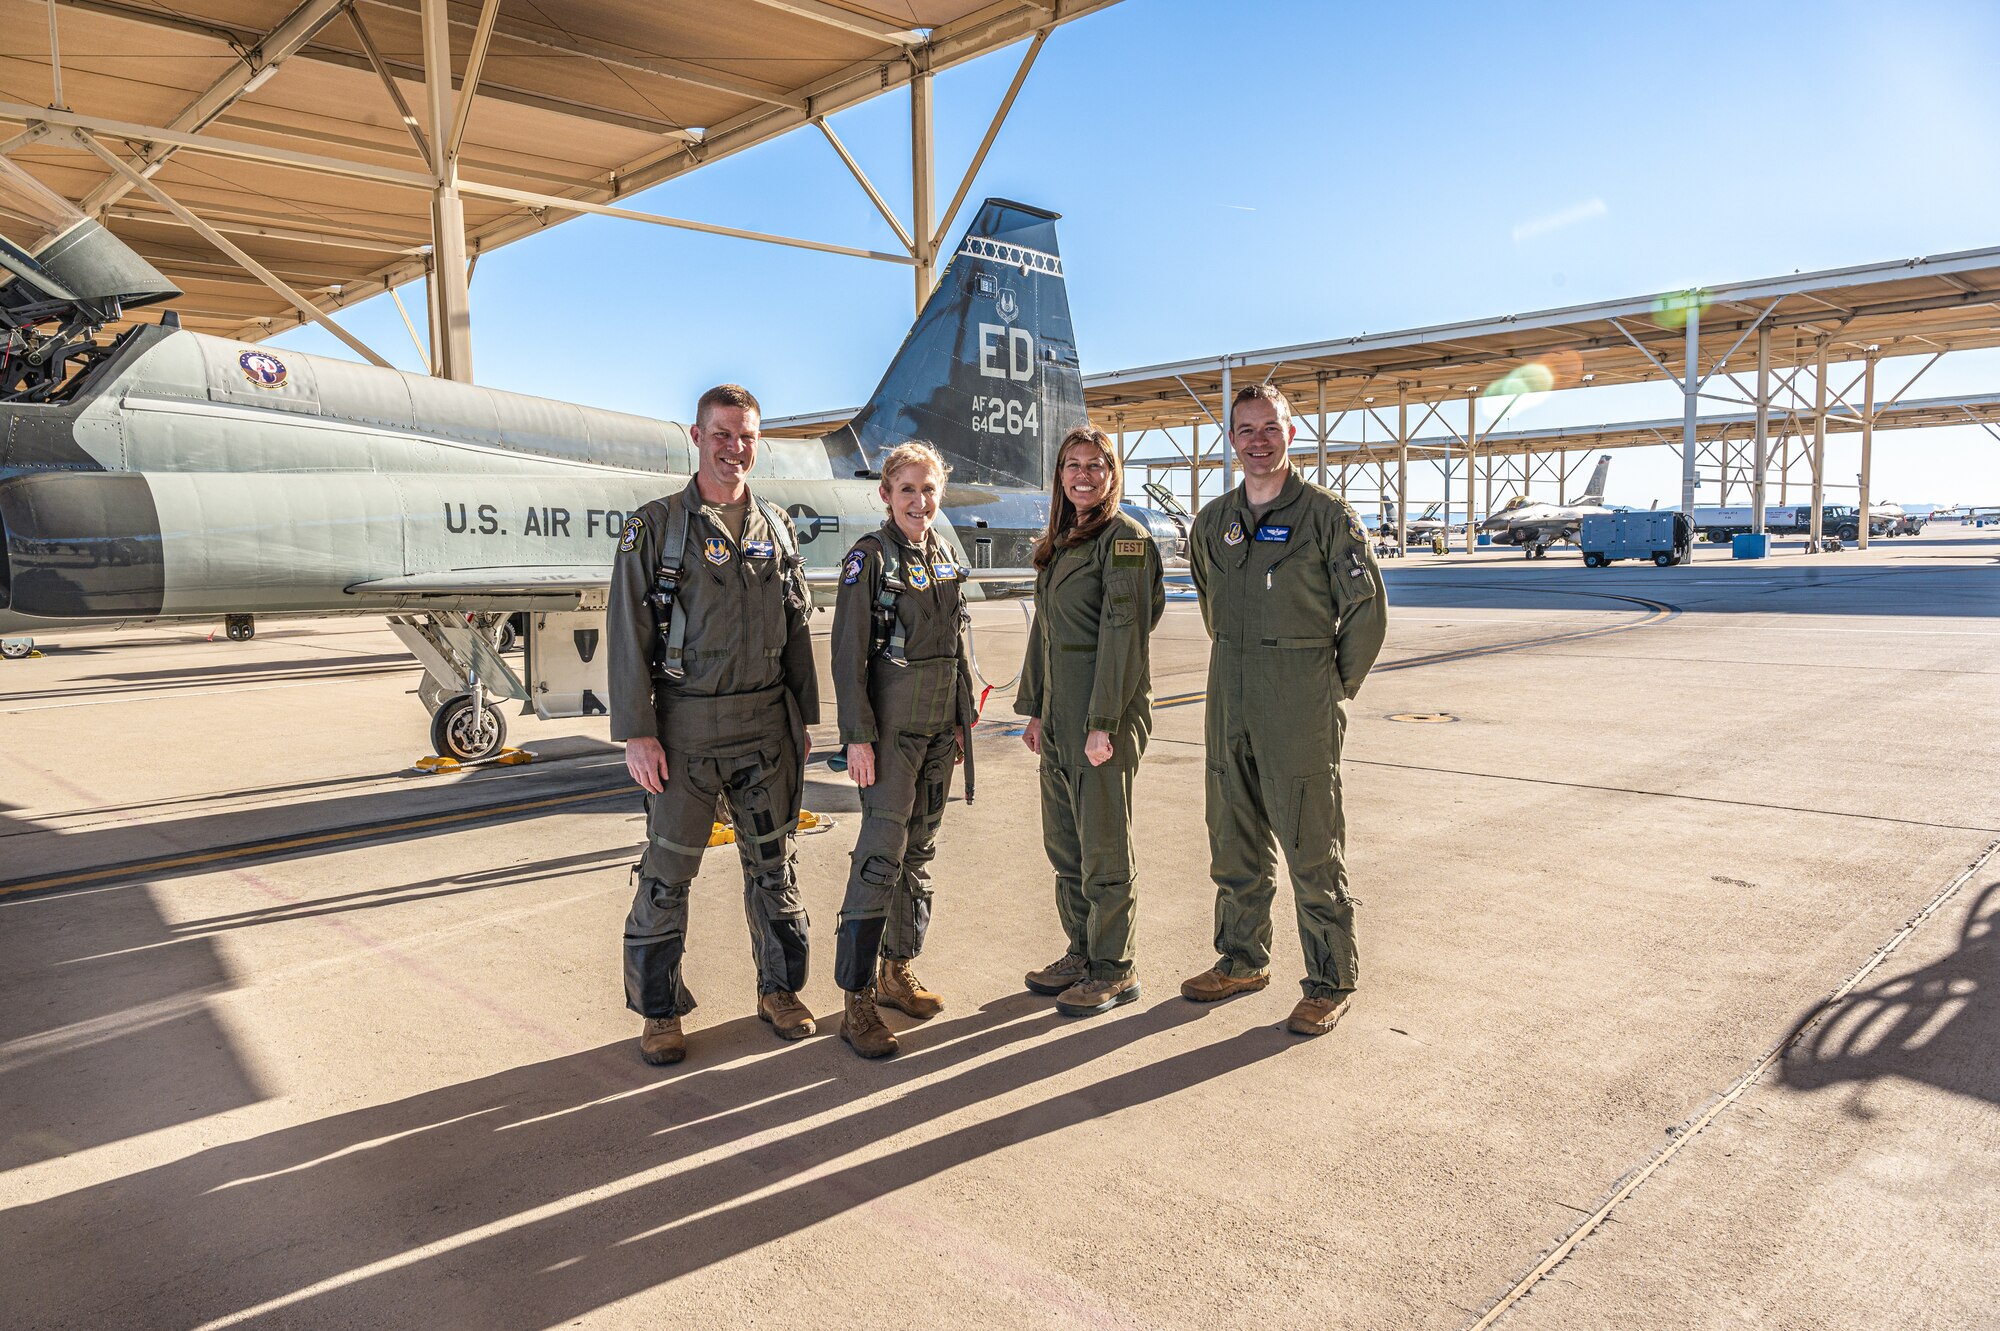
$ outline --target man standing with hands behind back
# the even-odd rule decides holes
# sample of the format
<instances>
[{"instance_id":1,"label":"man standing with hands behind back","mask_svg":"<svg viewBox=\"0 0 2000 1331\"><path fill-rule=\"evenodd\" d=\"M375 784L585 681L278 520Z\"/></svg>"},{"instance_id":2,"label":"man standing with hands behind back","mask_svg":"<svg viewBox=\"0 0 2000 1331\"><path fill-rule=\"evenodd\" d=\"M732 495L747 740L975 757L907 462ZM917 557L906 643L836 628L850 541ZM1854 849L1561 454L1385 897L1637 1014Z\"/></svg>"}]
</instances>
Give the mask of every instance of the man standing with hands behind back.
<instances>
[{"instance_id":1,"label":"man standing with hands behind back","mask_svg":"<svg viewBox=\"0 0 2000 1331\"><path fill-rule=\"evenodd\" d=\"M1192 575L1212 645L1207 690L1206 812L1215 885L1215 967L1182 983L1183 997L1207 1003L1268 987L1275 875L1274 832L1290 871L1307 974L1287 1029L1306 1036L1328 1033L1342 1016L1358 981L1352 898L1348 894L1338 769L1349 699L1355 696L1385 640L1386 608L1381 576L1361 524L1345 501L1297 476L1288 454L1295 431L1288 401L1277 387L1261 384L1240 389L1231 406L1228 430L1244 482L1200 511L1189 538Z\"/></svg>"},{"instance_id":2,"label":"man standing with hands behind back","mask_svg":"<svg viewBox=\"0 0 2000 1331\"><path fill-rule=\"evenodd\" d=\"M818 695L808 625L810 603L792 522L780 507L752 496L747 482L761 437L757 399L738 385L722 385L702 395L695 418L698 469L683 492L642 505L623 530L615 560L607 624L611 736L625 742L628 771L647 793L647 847L635 871L637 890L624 930L624 982L628 1006L645 1018L639 1052L649 1064L677 1063L686 1051L680 1018L696 1005L681 976L690 889L708 842L718 801L727 803L742 869L758 987L757 1014L785 1040L812 1035L815 1022L796 994L808 977L807 917L795 881L794 842L808 742L805 726L818 721Z\"/></svg>"}]
</instances>

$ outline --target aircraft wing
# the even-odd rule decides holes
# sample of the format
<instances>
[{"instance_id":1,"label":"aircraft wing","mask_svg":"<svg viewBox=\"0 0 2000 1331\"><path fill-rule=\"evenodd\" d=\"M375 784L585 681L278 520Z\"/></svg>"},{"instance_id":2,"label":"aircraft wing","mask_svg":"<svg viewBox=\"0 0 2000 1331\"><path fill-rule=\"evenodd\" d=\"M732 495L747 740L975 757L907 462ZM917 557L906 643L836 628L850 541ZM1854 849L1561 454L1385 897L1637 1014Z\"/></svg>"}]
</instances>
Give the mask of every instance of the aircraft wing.
<instances>
[{"instance_id":1,"label":"aircraft wing","mask_svg":"<svg viewBox=\"0 0 2000 1331\"><path fill-rule=\"evenodd\" d=\"M515 596L530 597L538 595L569 597L580 591L609 588L612 575L611 564L582 566L513 566L446 570L373 579L349 585L344 591L357 595ZM1033 583L1038 575L1033 568L965 568L965 580L982 583ZM807 568L806 579L813 586L834 586L840 581L840 568Z\"/></svg>"}]
</instances>

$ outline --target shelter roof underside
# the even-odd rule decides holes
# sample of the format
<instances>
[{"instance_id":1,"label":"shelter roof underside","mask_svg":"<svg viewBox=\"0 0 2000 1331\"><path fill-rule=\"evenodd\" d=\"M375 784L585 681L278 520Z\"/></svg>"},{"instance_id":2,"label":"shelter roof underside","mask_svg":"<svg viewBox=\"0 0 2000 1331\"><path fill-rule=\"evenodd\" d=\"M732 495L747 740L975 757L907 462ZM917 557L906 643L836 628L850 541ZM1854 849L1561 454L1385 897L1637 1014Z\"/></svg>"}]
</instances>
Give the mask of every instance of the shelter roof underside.
<instances>
[{"instance_id":1,"label":"shelter roof underside","mask_svg":"<svg viewBox=\"0 0 2000 1331\"><path fill-rule=\"evenodd\" d=\"M1086 406L1100 426L1130 430L1208 423L1222 415L1222 366L1229 365L1234 388L1268 379L1284 388L1297 414L1317 412L1323 376L1328 411L1360 409L1368 398L1393 421L1398 392L1419 406L1508 388L1557 389L1668 380L1684 374L1686 292L1303 345L1087 377ZM2000 346L2000 248L1705 289L1698 294L1698 380L1721 370L1737 381L1711 380L1707 392L1735 397L1751 386L1758 320L1770 329L1772 364L1781 371L1813 362L1822 335L1830 362L1857 359L1874 347L1885 357Z\"/></svg>"},{"instance_id":2,"label":"shelter roof underside","mask_svg":"<svg viewBox=\"0 0 2000 1331\"><path fill-rule=\"evenodd\" d=\"M62 98L68 115L194 213L328 313L423 275L431 240L432 173L404 111L428 134L420 0L61 0L55 5ZM475 193L479 183L604 205L909 82L915 69L942 70L1107 5L1115 0L885 0L879 7L838 0L710 0L666 5L647 0L500 0L465 125L459 162L468 250L473 256L574 214ZM78 144L58 135L16 146L11 159L116 233L186 291L174 305L188 327L252 339L301 323L300 313ZM52 97L49 8L40 0L0 0L0 146L14 139ZM233 156L147 134L152 129L355 164L364 172ZM447 5L454 84L463 83L484 6L470 0Z\"/></svg>"}]
</instances>

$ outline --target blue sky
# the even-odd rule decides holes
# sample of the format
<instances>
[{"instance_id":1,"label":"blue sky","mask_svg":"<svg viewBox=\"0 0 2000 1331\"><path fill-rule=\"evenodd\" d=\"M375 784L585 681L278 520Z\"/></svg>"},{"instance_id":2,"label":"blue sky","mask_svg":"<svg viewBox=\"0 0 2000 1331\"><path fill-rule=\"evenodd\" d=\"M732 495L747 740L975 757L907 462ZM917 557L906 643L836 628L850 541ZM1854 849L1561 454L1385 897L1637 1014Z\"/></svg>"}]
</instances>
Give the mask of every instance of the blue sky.
<instances>
[{"instance_id":1,"label":"blue sky","mask_svg":"<svg viewBox=\"0 0 2000 1331\"><path fill-rule=\"evenodd\" d=\"M1086 372L2000 244L2000 179L1991 168L2000 112L1989 56L2000 47L2000 7L1987 4L1198 4L1182 0L1130 0L1055 32L970 195L1009 196L1063 212L1062 245ZM870 392L914 312L906 268L585 217L483 258L472 289L476 378L494 386L681 420L711 382L748 382L774 414L857 404ZM892 250L896 241L822 139L806 129L638 197L636 207L716 222ZM2000 502L2000 442L1971 428L1880 435L1874 459L1877 497L1915 502ZM935 101L940 207L948 198L1018 60L1019 47L938 76ZM891 201L908 198L907 95L895 92L836 117L835 128ZM1558 394L1516 421L1536 426L1675 415L1678 397L1658 388ZM1678 462L1664 449L1619 453L1610 498L1640 504L1677 495ZM1914 395L1988 391L2000 385L2000 355L1947 357ZM381 353L413 369L418 358L392 306L381 298L344 316ZM280 344L340 353L324 333L303 329ZM1828 475L1852 481L1854 445L1840 445ZM1416 494L1436 494L1436 473L1423 468Z\"/></svg>"}]
</instances>

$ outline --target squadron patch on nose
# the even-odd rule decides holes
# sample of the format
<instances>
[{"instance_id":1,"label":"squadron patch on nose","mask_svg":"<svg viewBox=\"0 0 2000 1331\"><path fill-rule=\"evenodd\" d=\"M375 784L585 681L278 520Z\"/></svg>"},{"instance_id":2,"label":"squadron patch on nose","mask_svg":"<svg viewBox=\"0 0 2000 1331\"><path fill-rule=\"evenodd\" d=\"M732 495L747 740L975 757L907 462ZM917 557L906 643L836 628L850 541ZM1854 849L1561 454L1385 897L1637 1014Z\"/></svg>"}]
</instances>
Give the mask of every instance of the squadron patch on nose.
<instances>
[{"instance_id":1,"label":"squadron patch on nose","mask_svg":"<svg viewBox=\"0 0 2000 1331\"><path fill-rule=\"evenodd\" d=\"M723 537L709 537L704 539L704 556L712 564L720 566L728 562L730 555L728 543Z\"/></svg>"},{"instance_id":2,"label":"squadron patch on nose","mask_svg":"<svg viewBox=\"0 0 2000 1331\"><path fill-rule=\"evenodd\" d=\"M1245 539L1245 533L1242 522L1234 519L1226 532L1223 539L1227 545L1234 546L1242 544Z\"/></svg>"},{"instance_id":3,"label":"squadron patch on nose","mask_svg":"<svg viewBox=\"0 0 2000 1331\"><path fill-rule=\"evenodd\" d=\"M622 552L629 552L635 549L642 536L644 528L642 519L636 514L628 519L621 536L618 549Z\"/></svg>"},{"instance_id":4,"label":"squadron patch on nose","mask_svg":"<svg viewBox=\"0 0 2000 1331\"><path fill-rule=\"evenodd\" d=\"M864 555L859 549L850 552L843 566L842 585L855 585L859 579L864 566Z\"/></svg>"}]
</instances>

